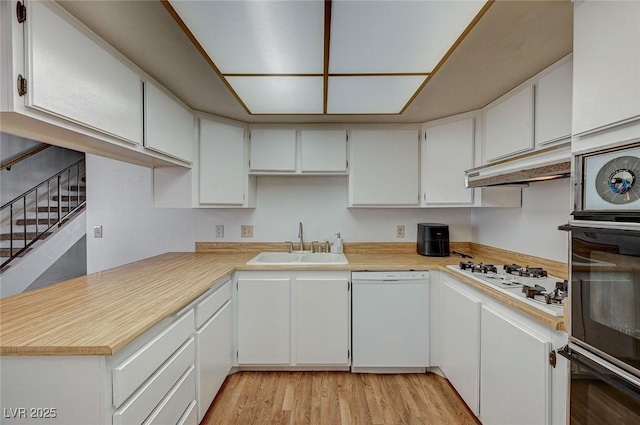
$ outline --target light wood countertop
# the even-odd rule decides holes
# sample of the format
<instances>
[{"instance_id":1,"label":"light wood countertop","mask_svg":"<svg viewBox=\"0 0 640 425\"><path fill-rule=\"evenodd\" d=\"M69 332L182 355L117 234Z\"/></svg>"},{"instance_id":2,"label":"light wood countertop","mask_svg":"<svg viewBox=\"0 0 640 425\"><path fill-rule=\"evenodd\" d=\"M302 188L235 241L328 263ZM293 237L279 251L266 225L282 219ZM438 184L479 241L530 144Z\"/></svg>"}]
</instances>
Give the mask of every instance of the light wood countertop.
<instances>
[{"instance_id":1,"label":"light wood countertop","mask_svg":"<svg viewBox=\"0 0 640 425\"><path fill-rule=\"evenodd\" d=\"M393 252L385 252L381 249L374 249L369 253L364 253L352 244L351 253L344 251L350 264L342 266L247 266L246 262L256 255L258 251L240 250L233 253L210 252L182 253L168 253L93 274L79 277L0 300L0 355L113 355L146 331L164 319L176 313L207 291L219 279L238 270L437 270L445 272L554 329L563 330L563 318L548 315L449 269L445 265L459 263L461 257L425 257L407 249L398 249ZM474 253L474 261L491 260Z\"/></svg>"}]
</instances>

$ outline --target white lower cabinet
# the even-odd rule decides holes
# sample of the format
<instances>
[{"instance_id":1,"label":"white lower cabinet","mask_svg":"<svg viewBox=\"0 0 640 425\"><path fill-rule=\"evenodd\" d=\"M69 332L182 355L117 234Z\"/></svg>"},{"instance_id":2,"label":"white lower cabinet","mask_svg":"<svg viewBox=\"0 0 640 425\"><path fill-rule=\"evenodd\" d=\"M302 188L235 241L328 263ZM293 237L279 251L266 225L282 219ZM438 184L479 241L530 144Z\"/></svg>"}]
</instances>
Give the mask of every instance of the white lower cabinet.
<instances>
[{"instance_id":1,"label":"white lower cabinet","mask_svg":"<svg viewBox=\"0 0 640 425\"><path fill-rule=\"evenodd\" d=\"M440 332L440 368L462 398L476 416L480 413L480 317L481 304L478 298L472 294L465 292L460 283L455 282L446 275L442 274L440 293L440 321L442 328Z\"/></svg>"},{"instance_id":2,"label":"white lower cabinet","mask_svg":"<svg viewBox=\"0 0 640 425\"><path fill-rule=\"evenodd\" d=\"M290 329L290 278L244 278L238 277L237 287L238 301L238 364L252 364L289 365L291 360L290 345L291 340Z\"/></svg>"},{"instance_id":3,"label":"white lower cabinet","mask_svg":"<svg viewBox=\"0 0 640 425\"><path fill-rule=\"evenodd\" d=\"M568 337L565 332L553 330L489 296L476 290L446 273L441 273L439 320L441 327L437 350L441 370L483 425L566 425L566 397L568 381L568 364L558 356L555 368L550 363L550 352L566 345Z\"/></svg>"},{"instance_id":4,"label":"white lower cabinet","mask_svg":"<svg viewBox=\"0 0 640 425\"><path fill-rule=\"evenodd\" d=\"M482 306L481 333L482 337L481 356L481 389L480 419L484 425L544 425L550 423L551 367L549 363L550 342L514 320L487 306Z\"/></svg>"},{"instance_id":5,"label":"white lower cabinet","mask_svg":"<svg viewBox=\"0 0 640 425\"><path fill-rule=\"evenodd\" d=\"M350 314L349 281L344 279L328 279L298 278L295 283L295 312L296 364L301 365L328 364L349 365L349 346L350 334L349 330Z\"/></svg>"},{"instance_id":6,"label":"white lower cabinet","mask_svg":"<svg viewBox=\"0 0 640 425\"><path fill-rule=\"evenodd\" d=\"M17 410L13 415L5 412L2 418L2 425L18 424L23 425L39 424L143 425L197 425L201 420L231 368L232 360L232 305L230 275L215 283L209 291L174 315L168 317L140 336L112 356L0 356L0 395L3 407L26 408L24 415ZM42 417L27 416L29 407L42 407Z\"/></svg>"},{"instance_id":7,"label":"white lower cabinet","mask_svg":"<svg viewBox=\"0 0 640 425\"><path fill-rule=\"evenodd\" d=\"M227 279L218 290L209 295L196 305L196 324L195 341L196 349L195 357L196 379L197 421L200 422L204 416L232 367L232 351L233 335L231 293L231 281Z\"/></svg>"},{"instance_id":8,"label":"white lower cabinet","mask_svg":"<svg viewBox=\"0 0 640 425\"><path fill-rule=\"evenodd\" d=\"M236 273L237 283L237 365L245 366L348 366L350 346L350 272L346 271L277 271L241 271Z\"/></svg>"}]
</instances>

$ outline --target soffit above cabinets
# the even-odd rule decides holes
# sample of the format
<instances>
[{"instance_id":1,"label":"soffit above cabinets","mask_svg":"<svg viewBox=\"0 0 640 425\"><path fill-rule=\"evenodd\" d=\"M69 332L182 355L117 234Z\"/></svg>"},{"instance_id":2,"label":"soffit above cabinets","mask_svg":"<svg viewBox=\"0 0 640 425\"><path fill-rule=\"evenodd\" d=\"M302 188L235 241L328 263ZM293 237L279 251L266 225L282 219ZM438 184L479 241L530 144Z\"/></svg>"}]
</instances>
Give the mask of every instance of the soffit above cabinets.
<instances>
[{"instance_id":1,"label":"soffit above cabinets","mask_svg":"<svg viewBox=\"0 0 640 425\"><path fill-rule=\"evenodd\" d=\"M200 50L249 114L401 114L424 86L428 79L493 3L485 0L444 1L336 0L285 1L281 0L249 1L198 1L168 0L164 5Z\"/></svg>"},{"instance_id":2,"label":"soffit above cabinets","mask_svg":"<svg viewBox=\"0 0 640 425\"><path fill-rule=\"evenodd\" d=\"M222 79L168 12L162 1L129 1L99 0L89 1L59 0L60 4L92 30L193 109L215 115L253 124L342 123L420 123L458 114L483 107L571 52L573 43L573 4L568 0L496 1L487 11L401 114L249 114Z\"/></svg>"}]
</instances>

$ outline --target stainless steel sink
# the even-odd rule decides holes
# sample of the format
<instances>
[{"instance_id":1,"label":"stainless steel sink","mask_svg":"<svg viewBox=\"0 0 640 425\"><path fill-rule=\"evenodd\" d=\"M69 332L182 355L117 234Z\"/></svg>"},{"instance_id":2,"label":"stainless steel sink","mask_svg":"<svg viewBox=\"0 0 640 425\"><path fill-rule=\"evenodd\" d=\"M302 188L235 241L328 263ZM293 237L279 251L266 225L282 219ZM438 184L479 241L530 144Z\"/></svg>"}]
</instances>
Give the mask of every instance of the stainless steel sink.
<instances>
[{"instance_id":1,"label":"stainless steel sink","mask_svg":"<svg viewBox=\"0 0 640 425\"><path fill-rule=\"evenodd\" d=\"M247 262L247 265L314 265L318 264L335 265L345 265L349 263L344 255L345 254L322 253L314 253L302 251L289 253L287 252L262 252Z\"/></svg>"}]
</instances>

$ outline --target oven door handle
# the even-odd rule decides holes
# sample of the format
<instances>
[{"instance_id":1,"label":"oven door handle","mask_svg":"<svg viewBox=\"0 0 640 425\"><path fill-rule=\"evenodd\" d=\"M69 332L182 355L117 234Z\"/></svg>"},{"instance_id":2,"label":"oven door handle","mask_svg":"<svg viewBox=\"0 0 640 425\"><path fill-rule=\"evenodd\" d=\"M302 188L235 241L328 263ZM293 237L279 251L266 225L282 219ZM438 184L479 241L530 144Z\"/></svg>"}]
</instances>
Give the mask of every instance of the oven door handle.
<instances>
[{"instance_id":1,"label":"oven door handle","mask_svg":"<svg viewBox=\"0 0 640 425\"><path fill-rule=\"evenodd\" d=\"M570 220L569 223L559 226L558 230L570 232L575 230L587 232L597 230L598 233L602 233L628 236L633 233L637 234L640 230L640 224L632 223L621 223L599 222L590 222Z\"/></svg>"},{"instance_id":2,"label":"oven door handle","mask_svg":"<svg viewBox=\"0 0 640 425\"><path fill-rule=\"evenodd\" d=\"M581 354L567 345L559 350L558 353L572 362L577 364L592 373L599 379L619 390L640 403L640 388L632 382L627 379L623 376L617 373L613 369L591 359ZM609 374L602 371L608 371L614 375Z\"/></svg>"}]
</instances>

